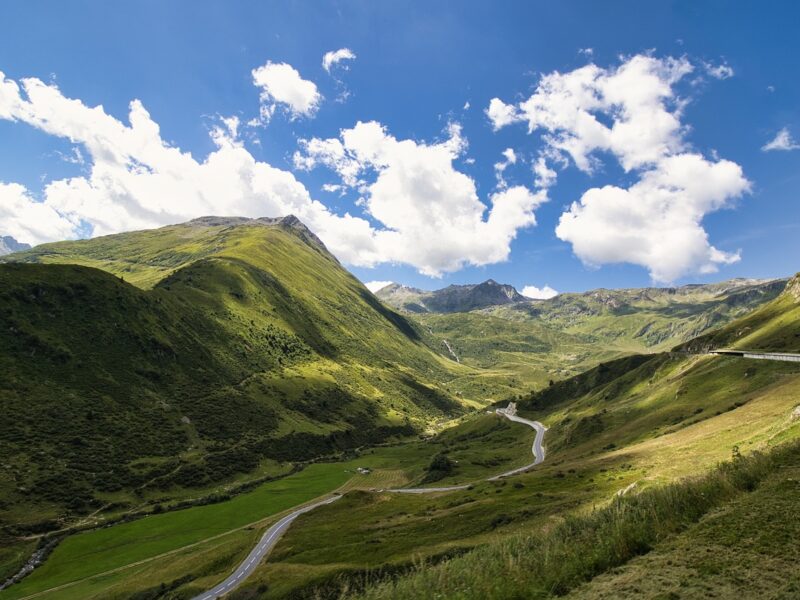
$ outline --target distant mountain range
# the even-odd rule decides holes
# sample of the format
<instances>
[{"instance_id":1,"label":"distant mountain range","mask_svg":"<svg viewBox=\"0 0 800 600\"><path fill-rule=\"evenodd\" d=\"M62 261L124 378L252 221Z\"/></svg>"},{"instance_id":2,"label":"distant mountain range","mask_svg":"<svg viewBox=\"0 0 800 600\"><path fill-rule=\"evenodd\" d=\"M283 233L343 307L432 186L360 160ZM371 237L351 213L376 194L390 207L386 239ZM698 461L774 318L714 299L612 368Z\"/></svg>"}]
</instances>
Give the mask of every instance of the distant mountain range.
<instances>
[{"instance_id":1,"label":"distant mountain range","mask_svg":"<svg viewBox=\"0 0 800 600\"><path fill-rule=\"evenodd\" d=\"M28 244L19 242L14 238L10 236L0 236L0 256L6 255L15 252L28 250L32 247Z\"/></svg>"},{"instance_id":2,"label":"distant mountain range","mask_svg":"<svg viewBox=\"0 0 800 600\"><path fill-rule=\"evenodd\" d=\"M426 291L398 284L391 284L377 291L376 295L383 301L398 309L412 313L443 313L464 312L489 307L529 301L512 286L507 284L501 284L490 279L482 283L465 285L451 285L443 289L432 291Z\"/></svg>"},{"instance_id":3,"label":"distant mountain range","mask_svg":"<svg viewBox=\"0 0 800 600\"><path fill-rule=\"evenodd\" d=\"M656 287L621 289L599 289L577 293L564 293L545 300L533 300L522 295L512 285L499 283L491 279L479 284L453 285L438 290L428 291L393 283L378 290L376 294L382 301L401 311L414 314L437 313L444 314L505 307L504 311L512 310L532 316L540 316L546 320L562 316L572 318L578 316L595 315L604 312L633 310L660 305L692 304L725 299L730 306L740 305L764 301L763 294L774 298L786 284L786 279L769 280L763 279L737 278L717 283L703 284L690 284L678 287Z\"/></svg>"}]
</instances>

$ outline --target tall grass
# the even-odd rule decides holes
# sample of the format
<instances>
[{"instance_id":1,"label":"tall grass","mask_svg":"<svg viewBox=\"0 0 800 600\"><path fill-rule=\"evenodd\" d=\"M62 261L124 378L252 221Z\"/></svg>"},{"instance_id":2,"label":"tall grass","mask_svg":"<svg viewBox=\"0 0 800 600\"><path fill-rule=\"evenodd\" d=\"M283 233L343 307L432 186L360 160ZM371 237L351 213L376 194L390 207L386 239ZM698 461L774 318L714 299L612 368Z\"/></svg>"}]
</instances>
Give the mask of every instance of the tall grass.
<instances>
[{"instance_id":1,"label":"tall grass","mask_svg":"<svg viewBox=\"0 0 800 600\"><path fill-rule=\"evenodd\" d=\"M780 447L769 454L756 453L743 458L735 452L732 461L720 464L706 475L647 490L640 493L616 498L607 505L583 516L569 516L549 531L517 537L486 546L438 565L419 565L407 576L369 586L357 597L363 600L427 598L486 599L546 598L562 595L594 577L649 551L657 542L683 530L713 509L745 492L751 491L774 469L775 459L790 454L800 457L800 442Z\"/></svg>"}]
</instances>

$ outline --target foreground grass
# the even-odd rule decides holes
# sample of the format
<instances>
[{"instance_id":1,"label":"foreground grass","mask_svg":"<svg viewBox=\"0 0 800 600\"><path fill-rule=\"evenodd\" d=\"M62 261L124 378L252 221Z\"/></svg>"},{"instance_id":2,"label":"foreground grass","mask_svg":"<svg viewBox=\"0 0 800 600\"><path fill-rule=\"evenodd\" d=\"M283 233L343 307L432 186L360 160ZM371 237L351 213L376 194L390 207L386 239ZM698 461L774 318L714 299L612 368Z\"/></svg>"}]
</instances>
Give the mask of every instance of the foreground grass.
<instances>
[{"instance_id":1,"label":"foreground grass","mask_svg":"<svg viewBox=\"0 0 800 600\"><path fill-rule=\"evenodd\" d=\"M776 468L753 493L743 495L715 511L684 532L656 546L653 551L576 588L568 597L574 600L608 600L624 597L655 600L718 598L750 598L786 600L800 597L800 513L800 462L790 454L775 460Z\"/></svg>"},{"instance_id":2,"label":"foreground grass","mask_svg":"<svg viewBox=\"0 0 800 600\"><path fill-rule=\"evenodd\" d=\"M714 509L756 488L759 483L783 464L796 464L800 458L800 444L795 443L778 448L768 455L757 453L721 464L707 475L648 490L636 495L617 498L610 505L583 516L569 516L558 526L535 535L519 536L503 542L486 546L433 567L419 566L411 575L367 589L359 598L373 600L431 597L468 599L511 598L546 598L563 595L595 577L650 551L658 542L683 531Z\"/></svg>"},{"instance_id":3,"label":"foreground grass","mask_svg":"<svg viewBox=\"0 0 800 600\"><path fill-rule=\"evenodd\" d=\"M151 516L132 522L70 536L62 542L44 564L20 583L1 593L0 598L17 598L96 575L168 552L244 526L310 500L338 488L352 476L340 464L314 464L299 473L277 481L267 483L254 490L226 502Z\"/></svg>"}]
</instances>

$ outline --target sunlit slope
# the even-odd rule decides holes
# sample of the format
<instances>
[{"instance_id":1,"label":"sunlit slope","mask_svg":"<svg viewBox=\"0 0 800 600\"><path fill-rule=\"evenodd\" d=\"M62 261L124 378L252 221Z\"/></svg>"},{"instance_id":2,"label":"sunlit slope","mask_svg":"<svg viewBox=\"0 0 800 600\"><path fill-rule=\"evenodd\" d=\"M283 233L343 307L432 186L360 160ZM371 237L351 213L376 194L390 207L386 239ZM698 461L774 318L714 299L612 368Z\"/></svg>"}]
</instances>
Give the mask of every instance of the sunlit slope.
<instances>
[{"instance_id":1,"label":"sunlit slope","mask_svg":"<svg viewBox=\"0 0 800 600\"><path fill-rule=\"evenodd\" d=\"M729 348L752 349L780 352L800 352L800 274L791 279L782 294L774 300L762 306L745 317L715 331L695 339L680 348L692 351L699 351L711 348Z\"/></svg>"},{"instance_id":2,"label":"sunlit slope","mask_svg":"<svg viewBox=\"0 0 800 600\"><path fill-rule=\"evenodd\" d=\"M140 496L188 487L206 486L255 469L265 461L301 460L407 433L462 411L467 398L451 395L443 383L470 369L438 355L425 344L419 328L377 301L297 220L287 219L274 222L209 221L87 241L48 245L23 256L26 261L52 264L0 264L0 392L7 424L0 433L0 453L7 468L0 473L1 516L5 522L26 525L65 515L88 513L111 501L125 505L133 488ZM109 271L52 262L92 263ZM138 248L135 263L128 263L131 248Z\"/></svg>"},{"instance_id":3,"label":"sunlit slope","mask_svg":"<svg viewBox=\"0 0 800 600\"><path fill-rule=\"evenodd\" d=\"M260 576L273 585L275 598L291 596L280 590L314 587L340 589L359 584L370 573L402 571L423 556L434 557L476 546L483 549L439 566L430 566L408 579L400 576L397 594L378 592L375 597L412 597L418 583L424 581L430 595L457 595L459 591L497 584L483 576L477 564L507 565L508 549L501 540L521 536L521 554L512 560L537 562L538 540L567 514L581 514L595 506L604 506L619 493L637 494L644 490L657 490L681 477L695 476L737 453L745 455L800 438L800 364L675 352L629 356L602 364L578 376L561 381L518 400L521 415L540 420L549 427L545 440L547 460L534 470L501 484L476 484L474 490L433 498L351 497L297 523L274 552L274 564L263 567ZM797 320L791 316L798 306L790 288L765 308L785 324ZM783 336L765 320L765 330L750 332L771 345ZM347 533L326 544L316 543L333 524ZM497 597L516 597L521 591L510 588ZM498 453L487 437L486 457ZM354 540L367 540L368 548L363 550ZM748 318L732 323L733 330ZM579 562L577 555L563 560ZM456 428L447 434L458 436Z\"/></svg>"},{"instance_id":4,"label":"sunlit slope","mask_svg":"<svg viewBox=\"0 0 800 600\"><path fill-rule=\"evenodd\" d=\"M467 312L421 313L406 310L438 344L438 349L464 364L481 368L480 372L471 374L457 382L459 388L474 394L498 398L540 389L552 380L566 379L606 361L625 355L663 351L704 333L715 330L774 300L785 286L786 281L733 280L717 284L695 285L676 288L652 288L608 290L563 294L544 302L520 301ZM381 290L388 303L397 302L397 294L388 294Z\"/></svg>"}]
</instances>

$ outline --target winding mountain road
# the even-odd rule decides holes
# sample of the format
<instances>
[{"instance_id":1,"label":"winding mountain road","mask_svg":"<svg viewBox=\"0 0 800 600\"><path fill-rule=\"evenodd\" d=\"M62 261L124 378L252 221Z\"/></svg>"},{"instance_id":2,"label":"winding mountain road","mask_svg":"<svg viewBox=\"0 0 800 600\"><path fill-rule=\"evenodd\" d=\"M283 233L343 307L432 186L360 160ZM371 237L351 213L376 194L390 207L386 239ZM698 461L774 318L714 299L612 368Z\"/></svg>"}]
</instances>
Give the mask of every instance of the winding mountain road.
<instances>
[{"instance_id":1,"label":"winding mountain road","mask_svg":"<svg viewBox=\"0 0 800 600\"><path fill-rule=\"evenodd\" d=\"M339 499L338 494L312 504L307 505L290 513L268 528L256 546L230 576L210 590L196 596L191 600L213 600L228 594L241 584L256 568L277 543L282 535L297 517L318 507L330 504ZM534 461L529 464L486 479L489 482L521 473L541 463L545 457L545 451L542 444L546 427L538 421L532 421L517 416L515 406L512 402L507 409L496 409L496 413L516 422L529 426L536 430L536 436L532 445ZM455 486L420 488L411 488L380 490L393 493L420 494L466 490L470 485L464 484Z\"/></svg>"},{"instance_id":2,"label":"winding mountain road","mask_svg":"<svg viewBox=\"0 0 800 600\"><path fill-rule=\"evenodd\" d=\"M542 462L545 457L545 451L542 444L545 433L547 429L542 423L522 418L516 415L516 408L511 404L507 409L496 409L496 413L504 416L512 421L527 425L533 428L536 432L536 436L532 445L532 453L535 460L531 463L491 477L487 478L486 481L493 481L518 474L526 471ZM395 493L418 494L454 491L467 489L469 484L444 487L410 488L380 490Z\"/></svg>"},{"instance_id":3,"label":"winding mountain road","mask_svg":"<svg viewBox=\"0 0 800 600\"><path fill-rule=\"evenodd\" d=\"M529 464L486 479L492 481L515 475L526 471L544 461L545 457L545 451L543 445L544 434L547 429L541 422L525 419L514 414L510 414L506 412L499 412L504 409L498 409L498 413L506 416L509 420L530 426L536 430L536 436L532 445L532 453L534 457L534 461Z\"/></svg>"},{"instance_id":4,"label":"winding mountain road","mask_svg":"<svg viewBox=\"0 0 800 600\"><path fill-rule=\"evenodd\" d=\"M305 506L290 513L268 528L256 546L231 575L222 582L210 590L194 597L193 600L213 600L225 595L241 584L258 566L266 554L268 554L277 543L281 536L298 516L321 506L331 504L342 496L334 495L318 502Z\"/></svg>"}]
</instances>

